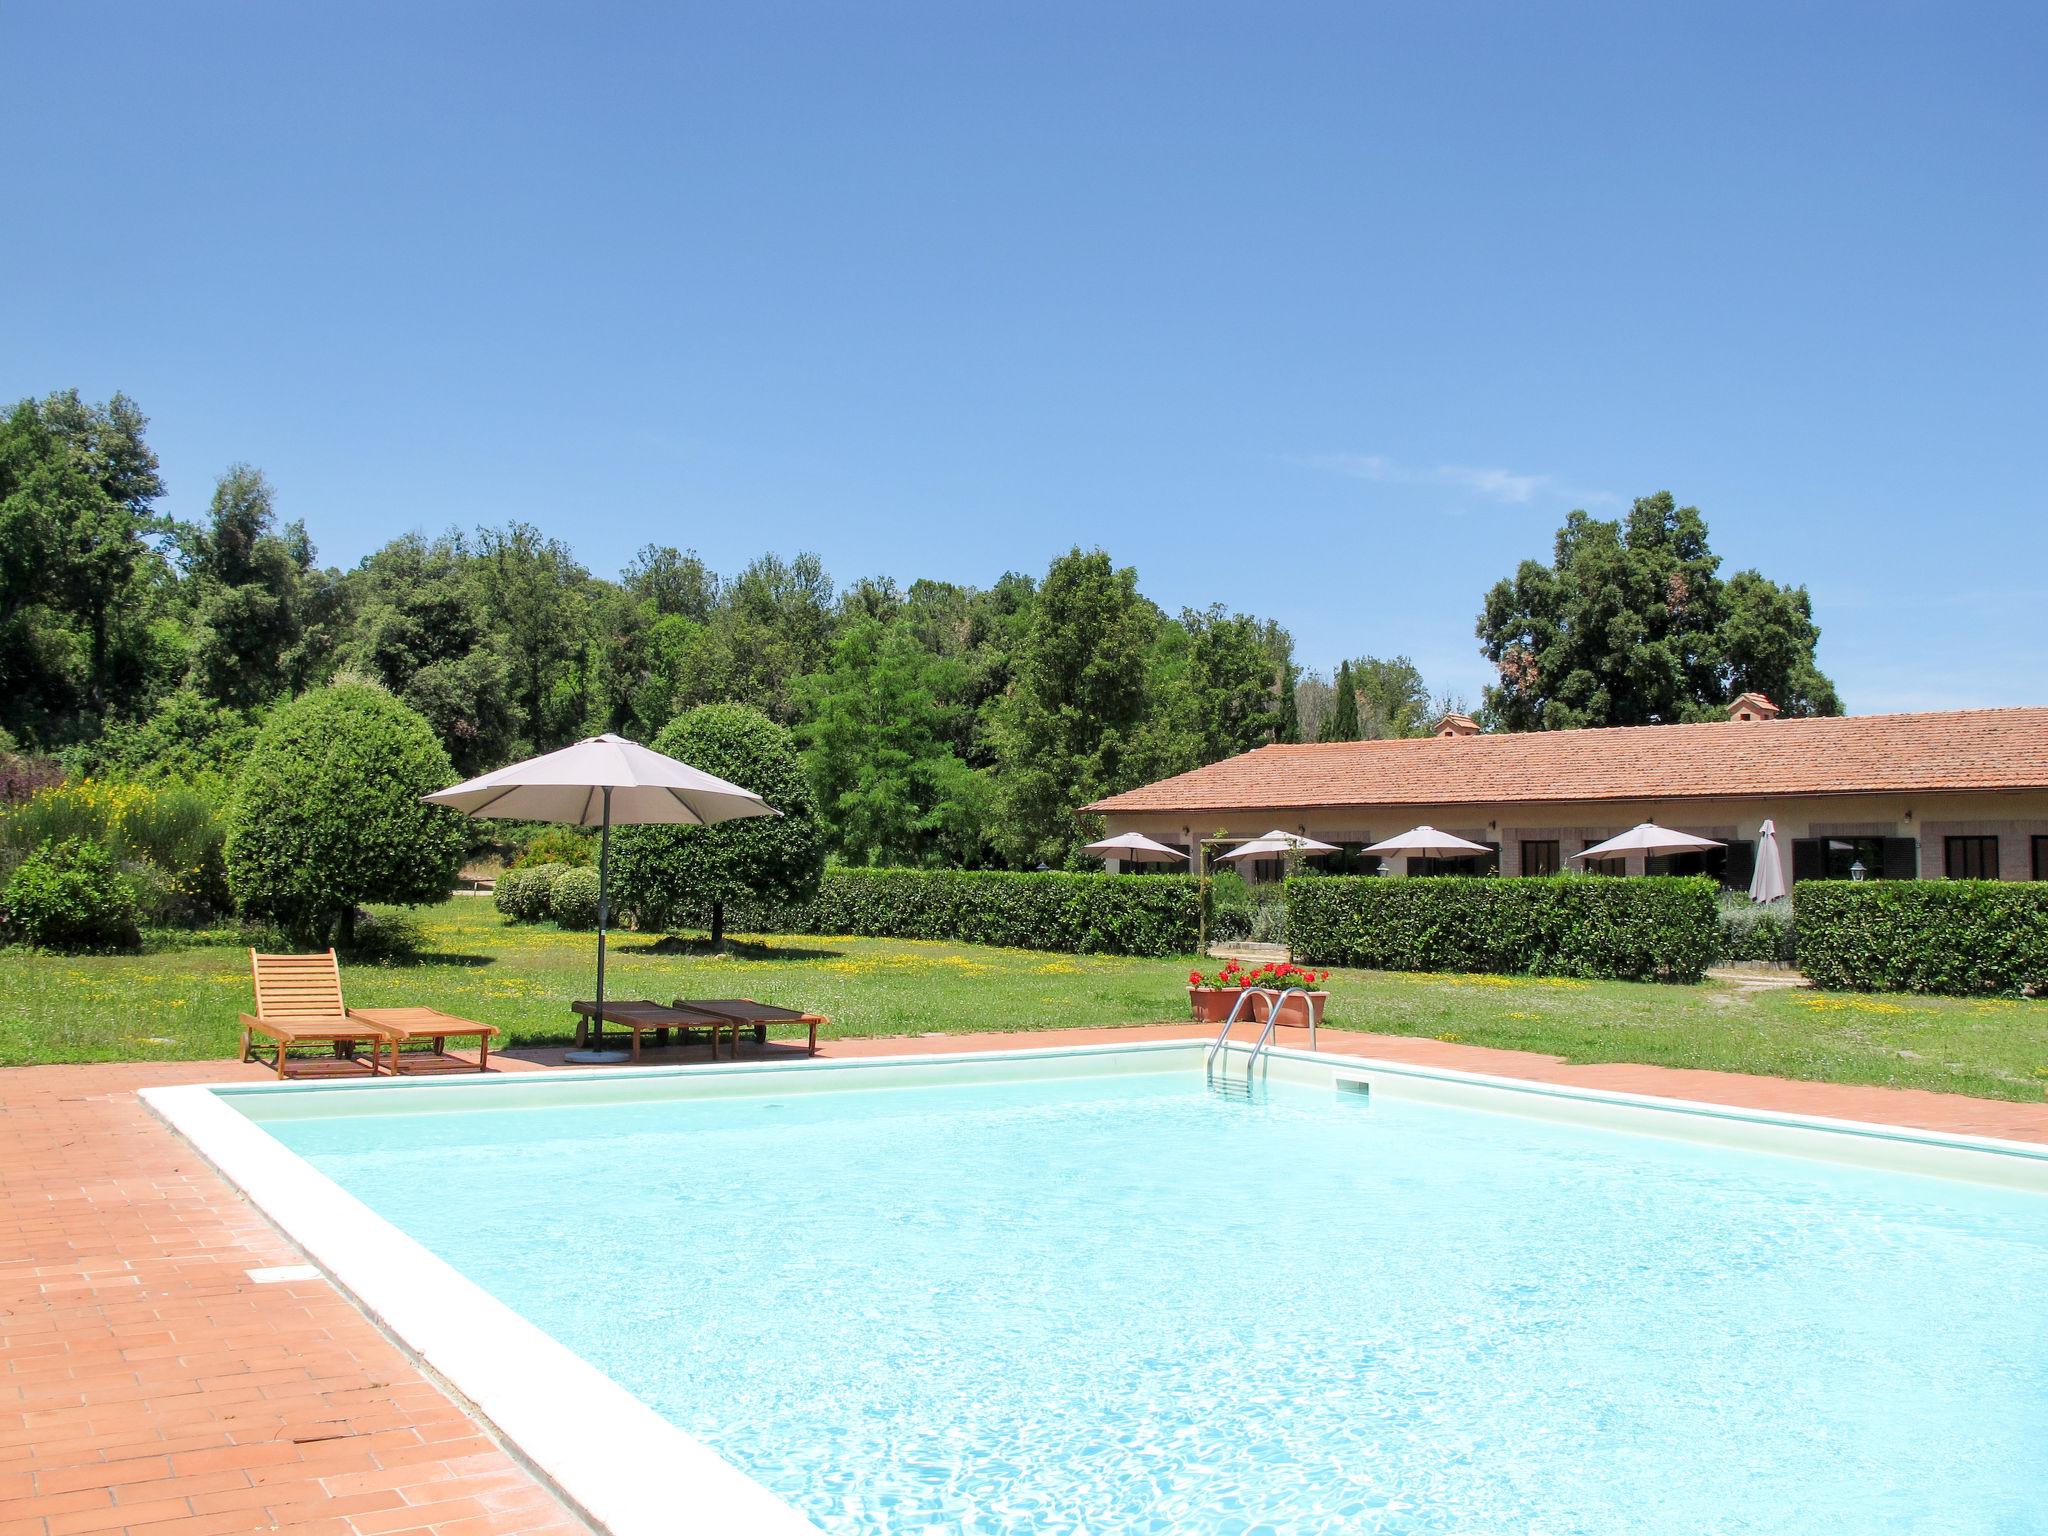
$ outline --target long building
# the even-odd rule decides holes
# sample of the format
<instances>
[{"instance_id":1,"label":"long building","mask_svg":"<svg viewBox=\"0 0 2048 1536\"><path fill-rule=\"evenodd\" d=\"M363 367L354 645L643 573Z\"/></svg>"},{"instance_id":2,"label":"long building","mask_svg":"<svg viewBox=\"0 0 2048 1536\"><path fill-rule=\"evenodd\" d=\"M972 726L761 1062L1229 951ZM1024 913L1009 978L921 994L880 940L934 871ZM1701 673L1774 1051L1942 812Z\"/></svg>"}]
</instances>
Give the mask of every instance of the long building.
<instances>
[{"instance_id":1,"label":"long building","mask_svg":"<svg viewBox=\"0 0 2048 1536\"><path fill-rule=\"evenodd\" d=\"M1710 873L1734 889L1749 886L1762 823L1772 820L1787 878L1922 878L2048 879L2048 708L2005 708L1827 718L1782 718L1768 699L1747 693L1729 705L1729 720L1709 723L1506 734L1484 733L1467 716L1447 716L1430 738L1271 746L1102 799L1081 809L1104 816L1109 833L1136 831L1189 852L1200 839L1252 837L1278 828L1339 846L1317 864L1336 872L1379 872L1361 848L1424 823L1492 849L1464 861L1410 860L1386 873L1548 874L1576 866L1570 856L1646 820L1723 842L1726 852L1608 862L1595 874ZM1275 879L1281 866L1270 860L1249 873Z\"/></svg>"}]
</instances>

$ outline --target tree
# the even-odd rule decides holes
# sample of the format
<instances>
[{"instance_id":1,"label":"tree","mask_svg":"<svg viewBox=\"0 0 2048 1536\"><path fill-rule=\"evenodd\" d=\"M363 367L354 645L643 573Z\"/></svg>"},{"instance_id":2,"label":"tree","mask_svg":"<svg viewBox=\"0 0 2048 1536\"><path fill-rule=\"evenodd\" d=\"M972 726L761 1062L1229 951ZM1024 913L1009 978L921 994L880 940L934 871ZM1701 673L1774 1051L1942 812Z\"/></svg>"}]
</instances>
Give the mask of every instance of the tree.
<instances>
[{"instance_id":1,"label":"tree","mask_svg":"<svg viewBox=\"0 0 2048 1536\"><path fill-rule=\"evenodd\" d=\"M508 665L512 696L525 736L536 750L550 750L574 740L585 724L587 709L588 574L563 542L545 537L532 525L516 521L503 530L479 529L472 571L485 622L494 630Z\"/></svg>"},{"instance_id":2,"label":"tree","mask_svg":"<svg viewBox=\"0 0 2048 1536\"><path fill-rule=\"evenodd\" d=\"M225 852L230 890L245 915L274 920L299 943L352 942L356 909L363 902L417 903L442 900L451 888L467 841L465 821L452 810L423 803L420 796L454 782L454 770L428 722L379 685L346 681L302 695L272 711L242 767L230 808Z\"/></svg>"},{"instance_id":3,"label":"tree","mask_svg":"<svg viewBox=\"0 0 2048 1536\"><path fill-rule=\"evenodd\" d=\"M1340 663L1333 685L1333 695L1329 709L1323 720L1317 739L1323 742L1359 740L1360 732L1358 696L1349 661Z\"/></svg>"},{"instance_id":4,"label":"tree","mask_svg":"<svg viewBox=\"0 0 2048 1536\"><path fill-rule=\"evenodd\" d=\"M1433 701L1420 672L1408 656L1385 659L1368 656L1351 663L1350 671L1359 739L1373 740L1428 735L1437 715L1432 713Z\"/></svg>"},{"instance_id":5,"label":"tree","mask_svg":"<svg viewBox=\"0 0 2048 1536\"><path fill-rule=\"evenodd\" d=\"M459 538L452 536L430 542L408 534L371 554L347 579L356 616L340 653L341 666L378 680L429 721L461 776L472 776L510 760L520 733L520 715L511 695L510 670L501 644L485 623L485 609L473 582L472 563Z\"/></svg>"},{"instance_id":6,"label":"tree","mask_svg":"<svg viewBox=\"0 0 2048 1536\"><path fill-rule=\"evenodd\" d=\"M186 571L195 588L193 681L203 695L233 709L248 709L271 701L290 690L304 671L301 654L308 641L306 603L314 582L313 549L302 524L294 523L280 534L275 528L274 492L260 470L237 463L218 479L205 526L184 533Z\"/></svg>"},{"instance_id":7,"label":"tree","mask_svg":"<svg viewBox=\"0 0 2048 1536\"><path fill-rule=\"evenodd\" d=\"M978 773L951 751L948 698L957 697L966 670L962 663L925 652L907 626L862 618L841 631L829 669L811 679L807 688L806 763L835 849L848 863L910 865L979 862L984 833L978 822L987 802Z\"/></svg>"},{"instance_id":8,"label":"tree","mask_svg":"<svg viewBox=\"0 0 2048 1536\"><path fill-rule=\"evenodd\" d=\"M651 605L657 617L678 616L700 624L708 622L719 598L719 581L693 550L684 553L670 546L644 545L623 573L621 584L632 597Z\"/></svg>"},{"instance_id":9,"label":"tree","mask_svg":"<svg viewBox=\"0 0 2048 1536\"><path fill-rule=\"evenodd\" d=\"M1486 690L1485 709L1491 723L1512 731L1716 719L1747 677L1766 678L1789 694L1778 702L1789 713L1839 713L1840 702L1814 659L1818 636L1804 588L1779 588L1751 570L1722 583L1702 515L1664 492L1637 500L1624 521L1601 521L1574 510L1558 533L1551 565L1529 560L1488 592L1477 626L1483 652L1498 666L1499 682Z\"/></svg>"},{"instance_id":10,"label":"tree","mask_svg":"<svg viewBox=\"0 0 2048 1536\"><path fill-rule=\"evenodd\" d=\"M789 733L752 706L728 703L702 706L670 723L653 742L654 749L756 793L782 814L729 821L708 827L665 825L629 826L613 833L612 875L621 907L636 912L642 927L671 927L690 919L707 918L712 946L723 945L726 906L740 901L769 905L804 901L815 895L823 874L824 844L805 773Z\"/></svg>"},{"instance_id":11,"label":"tree","mask_svg":"<svg viewBox=\"0 0 2048 1536\"><path fill-rule=\"evenodd\" d=\"M1137 594L1135 570L1114 567L1106 552L1074 549L1054 561L1033 605L1015 660L1014 687L996 706L991 731L999 767L999 847L1015 863L1062 865L1083 841L1075 808L1138 782L1132 750L1146 713L1148 664L1161 616Z\"/></svg>"},{"instance_id":12,"label":"tree","mask_svg":"<svg viewBox=\"0 0 2048 1536\"><path fill-rule=\"evenodd\" d=\"M163 493L155 455L145 440L146 419L128 398L117 394L104 406L87 405L74 390L17 403L0 426L0 728L46 745L93 735L108 713L139 712L146 704L150 615L168 572L148 536L162 530L152 504Z\"/></svg>"}]
</instances>

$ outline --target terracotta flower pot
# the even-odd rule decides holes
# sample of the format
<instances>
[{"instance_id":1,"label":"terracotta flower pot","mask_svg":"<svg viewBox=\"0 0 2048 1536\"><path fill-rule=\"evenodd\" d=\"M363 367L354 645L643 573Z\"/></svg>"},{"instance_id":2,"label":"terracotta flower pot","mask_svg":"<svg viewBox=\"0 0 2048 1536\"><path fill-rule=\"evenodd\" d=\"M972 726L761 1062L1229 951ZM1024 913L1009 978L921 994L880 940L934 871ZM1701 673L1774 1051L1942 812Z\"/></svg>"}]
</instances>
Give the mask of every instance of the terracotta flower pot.
<instances>
[{"instance_id":1,"label":"terracotta flower pot","mask_svg":"<svg viewBox=\"0 0 2048 1536\"><path fill-rule=\"evenodd\" d=\"M1244 988L1202 988L1191 985L1188 989L1194 1021L1220 1025L1228 1017L1243 993ZM1325 991L1314 991L1285 998L1278 1019L1279 1024L1305 1028L1311 1021L1311 1007L1315 1022L1321 1023L1329 993ZM1240 1021L1249 1020L1264 1023L1266 1003L1255 1000L1239 1016Z\"/></svg>"},{"instance_id":2,"label":"terracotta flower pot","mask_svg":"<svg viewBox=\"0 0 2048 1536\"><path fill-rule=\"evenodd\" d=\"M1229 1015L1242 993L1243 988L1201 988L1190 985L1188 989L1194 1020L1199 1023L1219 1024Z\"/></svg>"}]
</instances>

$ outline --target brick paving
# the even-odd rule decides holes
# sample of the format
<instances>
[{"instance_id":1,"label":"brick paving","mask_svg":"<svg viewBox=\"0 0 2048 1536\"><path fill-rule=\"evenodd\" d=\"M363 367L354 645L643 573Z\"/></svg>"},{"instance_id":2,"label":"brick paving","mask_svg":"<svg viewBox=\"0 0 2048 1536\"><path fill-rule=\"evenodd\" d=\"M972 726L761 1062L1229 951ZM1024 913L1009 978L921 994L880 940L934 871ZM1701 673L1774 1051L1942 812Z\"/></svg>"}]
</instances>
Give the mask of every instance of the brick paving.
<instances>
[{"instance_id":1,"label":"brick paving","mask_svg":"<svg viewBox=\"0 0 2048 1536\"><path fill-rule=\"evenodd\" d=\"M124 1530L154 1536L218 1536L275 1529L315 1536L506 1536L587 1529L324 1278L257 1284L246 1271L304 1263L304 1257L143 1107L134 1090L156 1084L265 1078L263 1067L229 1062L34 1067L0 1071L0 1536L55 1536ZM1325 1029L1319 1044L1335 1052L1585 1086L2048 1142L2048 1103L2005 1103L1918 1091L1803 1083L1735 1074L1622 1065L1573 1066L1551 1057L1426 1040ZM1187 1024L1136 1028L828 1042L822 1054L844 1058L1206 1036ZM556 1063L559 1052L512 1052L492 1064L512 1072ZM650 1061L709 1060L702 1046L649 1052ZM1306 1031L1285 1029L1283 1044L1306 1045Z\"/></svg>"}]
</instances>

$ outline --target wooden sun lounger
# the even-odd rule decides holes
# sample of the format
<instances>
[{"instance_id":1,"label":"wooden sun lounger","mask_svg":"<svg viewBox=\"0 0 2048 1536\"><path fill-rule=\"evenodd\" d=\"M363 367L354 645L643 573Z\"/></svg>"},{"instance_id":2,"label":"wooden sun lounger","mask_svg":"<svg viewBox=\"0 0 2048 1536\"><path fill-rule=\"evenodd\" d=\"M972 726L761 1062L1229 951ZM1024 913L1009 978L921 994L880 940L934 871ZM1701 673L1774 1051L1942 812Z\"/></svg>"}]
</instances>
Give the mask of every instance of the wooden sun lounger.
<instances>
[{"instance_id":1,"label":"wooden sun lounger","mask_svg":"<svg viewBox=\"0 0 2048 1536\"><path fill-rule=\"evenodd\" d=\"M775 1023L807 1026L807 1055L815 1056L817 1052L817 1031L820 1024L830 1022L826 1016L757 1002L750 999L677 999L675 1006L723 1016L735 1024L733 1055L737 1055L737 1028L752 1027L757 1044L766 1045L769 1027Z\"/></svg>"},{"instance_id":2,"label":"wooden sun lounger","mask_svg":"<svg viewBox=\"0 0 2048 1536\"><path fill-rule=\"evenodd\" d=\"M431 1041L433 1055L446 1056L446 1041L452 1037L475 1036L478 1040L477 1071L486 1072L491 1041L500 1033L497 1027L461 1018L427 1007L349 1009L349 1017L376 1025L387 1032L390 1049L390 1073L399 1075L399 1049L402 1044L423 1040Z\"/></svg>"},{"instance_id":3,"label":"wooden sun lounger","mask_svg":"<svg viewBox=\"0 0 2048 1536\"><path fill-rule=\"evenodd\" d=\"M709 1033L713 1057L717 1056L719 1032L727 1030L733 1031L735 1056L738 1026L729 1017L690 1005L665 1006L651 999L625 1000L606 998L602 1012L603 1022L630 1031L632 1060L638 1061L641 1056L643 1034L654 1033L657 1045L666 1045L670 1029L680 1034L699 1029ZM588 1037L590 1021L600 1014L595 1002L580 999L570 1005L579 1018L576 1033L576 1046L583 1047Z\"/></svg>"},{"instance_id":4,"label":"wooden sun lounger","mask_svg":"<svg viewBox=\"0 0 2048 1536\"><path fill-rule=\"evenodd\" d=\"M242 1013L241 1061L251 1061L254 1034L276 1042L276 1076L284 1078L288 1046L312 1043L329 1043L350 1048L365 1042L371 1045L368 1063L372 1076L379 1071L379 1048L392 1037L382 1025L351 1016L343 1003L337 962L333 949L321 954L295 955L264 955L250 950L256 1013Z\"/></svg>"}]
</instances>

